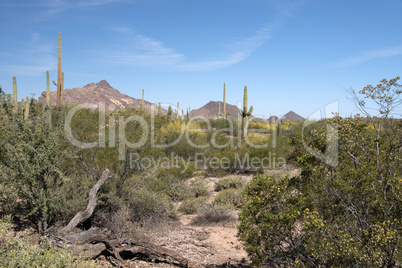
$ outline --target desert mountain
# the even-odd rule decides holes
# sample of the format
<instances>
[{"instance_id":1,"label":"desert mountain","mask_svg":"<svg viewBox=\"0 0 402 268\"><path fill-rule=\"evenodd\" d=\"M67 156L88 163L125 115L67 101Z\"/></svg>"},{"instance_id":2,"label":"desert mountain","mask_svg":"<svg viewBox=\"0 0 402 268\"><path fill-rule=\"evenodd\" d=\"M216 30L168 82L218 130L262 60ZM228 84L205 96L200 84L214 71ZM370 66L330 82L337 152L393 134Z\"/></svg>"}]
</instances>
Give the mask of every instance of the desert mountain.
<instances>
[{"instance_id":1,"label":"desert mountain","mask_svg":"<svg viewBox=\"0 0 402 268\"><path fill-rule=\"evenodd\" d=\"M292 122L301 121L305 120L304 119L303 117L292 111L291 111L287 113L281 117L279 119L283 121L287 121L288 120Z\"/></svg>"},{"instance_id":2,"label":"desert mountain","mask_svg":"<svg viewBox=\"0 0 402 268\"><path fill-rule=\"evenodd\" d=\"M211 101L207 103L207 104L200 108L191 111L190 114L192 117L197 116L204 116L210 118L212 118L217 117L219 108L219 102L220 104L220 110L223 115L223 102L219 101L220 102L212 101ZM230 104L226 103L226 112L230 115L228 116L232 118L236 118L239 116L239 112L238 107Z\"/></svg>"},{"instance_id":3,"label":"desert mountain","mask_svg":"<svg viewBox=\"0 0 402 268\"><path fill-rule=\"evenodd\" d=\"M117 108L115 109L130 108L134 107L139 108L141 103L141 99L136 99L127 95L121 93L116 89L110 86L108 82L104 80L97 83L90 83L80 88L64 89L63 99L63 103L68 104L82 104L89 103L97 105L100 103L104 103L107 108L110 104L114 104ZM50 101L52 105L56 103L56 91L50 91ZM145 100L144 100L144 108L147 109L153 108L154 109L158 106ZM46 100L46 91L44 91L39 98L39 100Z\"/></svg>"}]
</instances>

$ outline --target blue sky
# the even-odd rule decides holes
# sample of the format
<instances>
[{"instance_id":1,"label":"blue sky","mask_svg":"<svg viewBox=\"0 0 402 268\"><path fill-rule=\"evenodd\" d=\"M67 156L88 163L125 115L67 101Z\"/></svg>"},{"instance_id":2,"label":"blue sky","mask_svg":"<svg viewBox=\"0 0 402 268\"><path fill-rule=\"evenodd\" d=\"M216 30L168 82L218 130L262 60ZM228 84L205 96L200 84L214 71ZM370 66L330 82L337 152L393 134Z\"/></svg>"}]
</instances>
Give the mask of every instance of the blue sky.
<instances>
[{"instance_id":1,"label":"blue sky","mask_svg":"<svg viewBox=\"0 0 402 268\"><path fill-rule=\"evenodd\" d=\"M66 88L78 87L105 79L116 89L135 98L141 98L141 90L145 88L145 96L148 101L176 104L178 100L182 108L199 108L211 100L222 100L223 82L227 83L227 102L235 105L242 100L244 84L248 86L250 104L254 106L254 114L262 116L283 115L291 109L305 117L335 101L339 101L339 111L341 115L356 114L357 110L346 96L346 90L352 88L358 91L367 84L376 84L383 78L391 79L402 74L402 0L367 1L279 0L69 0L0 0L0 83L6 92L12 92L12 75L17 77L19 99L34 94L37 98L46 88L46 69L50 72L51 79L57 79L57 44L58 32L62 32L62 54Z\"/></svg>"}]
</instances>

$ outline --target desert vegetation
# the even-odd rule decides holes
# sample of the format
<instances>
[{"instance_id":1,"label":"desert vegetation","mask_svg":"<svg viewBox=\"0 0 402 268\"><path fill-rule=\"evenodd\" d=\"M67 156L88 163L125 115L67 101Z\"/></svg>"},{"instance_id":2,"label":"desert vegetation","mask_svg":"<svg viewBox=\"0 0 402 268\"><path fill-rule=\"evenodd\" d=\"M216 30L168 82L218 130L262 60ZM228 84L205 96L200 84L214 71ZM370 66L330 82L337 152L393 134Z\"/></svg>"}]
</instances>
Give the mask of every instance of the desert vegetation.
<instances>
[{"instance_id":1,"label":"desert vegetation","mask_svg":"<svg viewBox=\"0 0 402 268\"><path fill-rule=\"evenodd\" d=\"M49 78L47 73L47 101L39 101L28 97L17 103L17 78L13 77L13 96L0 91L0 212L3 218L0 222L0 265L8 267L34 266L77 267L95 265L87 260L103 258L113 265L124 265L124 259L140 258L167 262L182 266L198 266L179 252L143 239L140 226L158 226L168 223L177 223L180 215L195 215L191 224L198 226L238 222L238 233L253 266L288 267L300 266L323 267L395 267L401 265L401 172L402 120L391 116L400 106L401 86L397 83L399 78L381 81L377 86L367 86L358 93L350 92L362 114L351 118L343 118L336 114L331 118L315 122L305 127L302 122L258 120L252 117L253 107L248 108L248 89L244 87L244 104L238 118L229 117L226 108L226 84L223 93L223 113L219 106L217 118L192 117L188 108L185 117L178 104L174 113L171 106L166 114L159 103L156 112L144 108L144 89L140 107L106 111L99 107L92 109L72 104L63 104L63 85L64 75L61 71L61 36L59 36L59 67L56 104L50 103ZM22 242L9 236L14 228L33 227L38 237L36 243ZM328 162L315 156L305 148L310 148L319 154L337 156ZM377 106L379 116L372 116L365 105L369 101ZM286 172L286 167L297 166L298 173ZM205 179L216 178L212 184ZM336 147L330 144L336 137Z\"/></svg>"}]
</instances>

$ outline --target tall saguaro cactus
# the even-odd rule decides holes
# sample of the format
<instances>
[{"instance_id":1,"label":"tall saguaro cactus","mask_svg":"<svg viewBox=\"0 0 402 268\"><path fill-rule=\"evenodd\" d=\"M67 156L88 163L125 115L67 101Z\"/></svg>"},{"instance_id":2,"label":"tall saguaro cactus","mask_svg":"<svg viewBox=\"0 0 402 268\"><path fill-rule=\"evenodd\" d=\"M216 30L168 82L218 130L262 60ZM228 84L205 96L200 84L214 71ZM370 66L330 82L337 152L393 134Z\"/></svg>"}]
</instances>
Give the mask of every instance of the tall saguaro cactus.
<instances>
[{"instance_id":1,"label":"tall saguaro cactus","mask_svg":"<svg viewBox=\"0 0 402 268\"><path fill-rule=\"evenodd\" d=\"M223 98L223 118L225 119L227 115L226 110L226 87L224 82Z\"/></svg>"},{"instance_id":2,"label":"tall saguaro cactus","mask_svg":"<svg viewBox=\"0 0 402 268\"><path fill-rule=\"evenodd\" d=\"M29 117L30 107L29 97L27 95L25 103L26 107L25 106L24 120L28 120Z\"/></svg>"},{"instance_id":3,"label":"tall saguaro cactus","mask_svg":"<svg viewBox=\"0 0 402 268\"><path fill-rule=\"evenodd\" d=\"M61 105L63 103L64 89L64 72L62 72L61 85L61 90L60 101Z\"/></svg>"},{"instance_id":4,"label":"tall saguaro cactus","mask_svg":"<svg viewBox=\"0 0 402 268\"><path fill-rule=\"evenodd\" d=\"M248 109L248 97L247 86L245 86L244 89L243 108L243 110L238 109L242 117L242 126L243 138L247 137L248 118L250 116L251 116L253 110L253 106L250 107L250 109Z\"/></svg>"},{"instance_id":5,"label":"tall saguaro cactus","mask_svg":"<svg viewBox=\"0 0 402 268\"><path fill-rule=\"evenodd\" d=\"M47 86L46 95L46 103L49 108L50 106L50 91L49 76L49 71L47 71L46 74L46 88Z\"/></svg>"},{"instance_id":6,"label":"tall saguaro cactus","mask_svg":"<svg viewBox=\"0 0 402 268\"><path fill-rule=\"evenodd\" d=\"M180 118L179 111L180 113L179 106L179 102L177 102L177 106L176 115L176 119L179 119Z\"/></svg>"},{"instance_id":7,"label":"tall saguaro cactus","mask_svg":"<svg viewBox=\"0 0 402 268\"><path fill-rule=\"evenodd\" d=\"M17 114L18 109L17 105L18 101L17 96L17 85L16 78L17 77L13 76L13 102L14 110Z\"/></svg>"},{"instance_id":8,"label":"tall saguaro cactus","mask_svg":"<svg viewBox=\"0 0 402 268\"><path fill-rule=\"evenodd\" d=\"M159 101L158 108L158 116L162 116L162 109L161 104Z\"/></svg>"},{"instance_id":9,"label":"tall saguaro cactus","mask_svg":"<svg viewBox=\"0 0 402 268\"><path fill-rule=\"evenodd\" d=\"M61 34L59 31L58 42L58 69L57 88L57 93L56 104L56 108L59 109L61 104L62 92L62 71L61 52Z\"/></svg>"},{"instance_id":10,"label":"tall saguaro cactus","mask_svg":"<svg viewBox=\"0 0 402 268\"><path fill-rule=\"evenodd\" d=\"M142 100L140 106L140 111L143 111L144 107L144 89L142 89Z\"/></svg>"}]
</instances>

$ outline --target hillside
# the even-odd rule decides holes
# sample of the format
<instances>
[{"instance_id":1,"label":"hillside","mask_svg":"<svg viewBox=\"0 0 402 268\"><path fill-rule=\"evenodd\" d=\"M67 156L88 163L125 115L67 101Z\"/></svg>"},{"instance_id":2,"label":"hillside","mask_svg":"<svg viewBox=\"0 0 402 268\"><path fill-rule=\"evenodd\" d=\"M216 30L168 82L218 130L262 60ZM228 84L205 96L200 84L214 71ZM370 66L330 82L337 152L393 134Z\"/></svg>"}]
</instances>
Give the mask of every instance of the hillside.
<instances>
[{"instance_id":1,"label":"hillside","mask_svg":"<svg viewBox=\"0 0 402 268\"><path fill-rule=\"evenodd\" d=\"M303 121L304 119L303 117L292 111L289 112L284 115L285 116L280 117L280 120L285 121L290 120L288 121L294 122L299 121Z\"/></svg>"},{"instance_id":2,"label":"hillside","mask_svg":"<svg viewBox=\"0 0 402 268\"><path fill-rule=\"evenodd\" d=\"M220 102L212 101L211 101L206 104L200 108L191 111L190 114L192 117L197 116L204 116L210 118L218 117L217 116L219 108L219 102L220 104L221 113L223 113L223 102L219 101ZM237 107L237 106L226 103L226 108L227 112L231 118L237 118L239 115L239 111Z\"/></svg>"},{"instance_id":3,"label":"hillside","mask_svg":"<svg viewBox=\"0 0 402 268\"><path fill-rule=\"evenodd\" d=\"M89 103L98 105L100 103L105 103L105 106L108 107L112 104L116 105L116 109L129 108L136 107L134 108L139 108L141 103L141 99L136 99L120 92L116 89L111 86L105 79L97 83L90 83L82 87L64 89L63 102L66 104L80 104ZM157 105L144 100L144 109L156 108ZM56 91L50 91L50 99L52 105L56 102ZM44 101L46 98L46 91L44 91L38 99ZM164 109L162 113L167 113Z\"/></svg>"}]
</instances>

